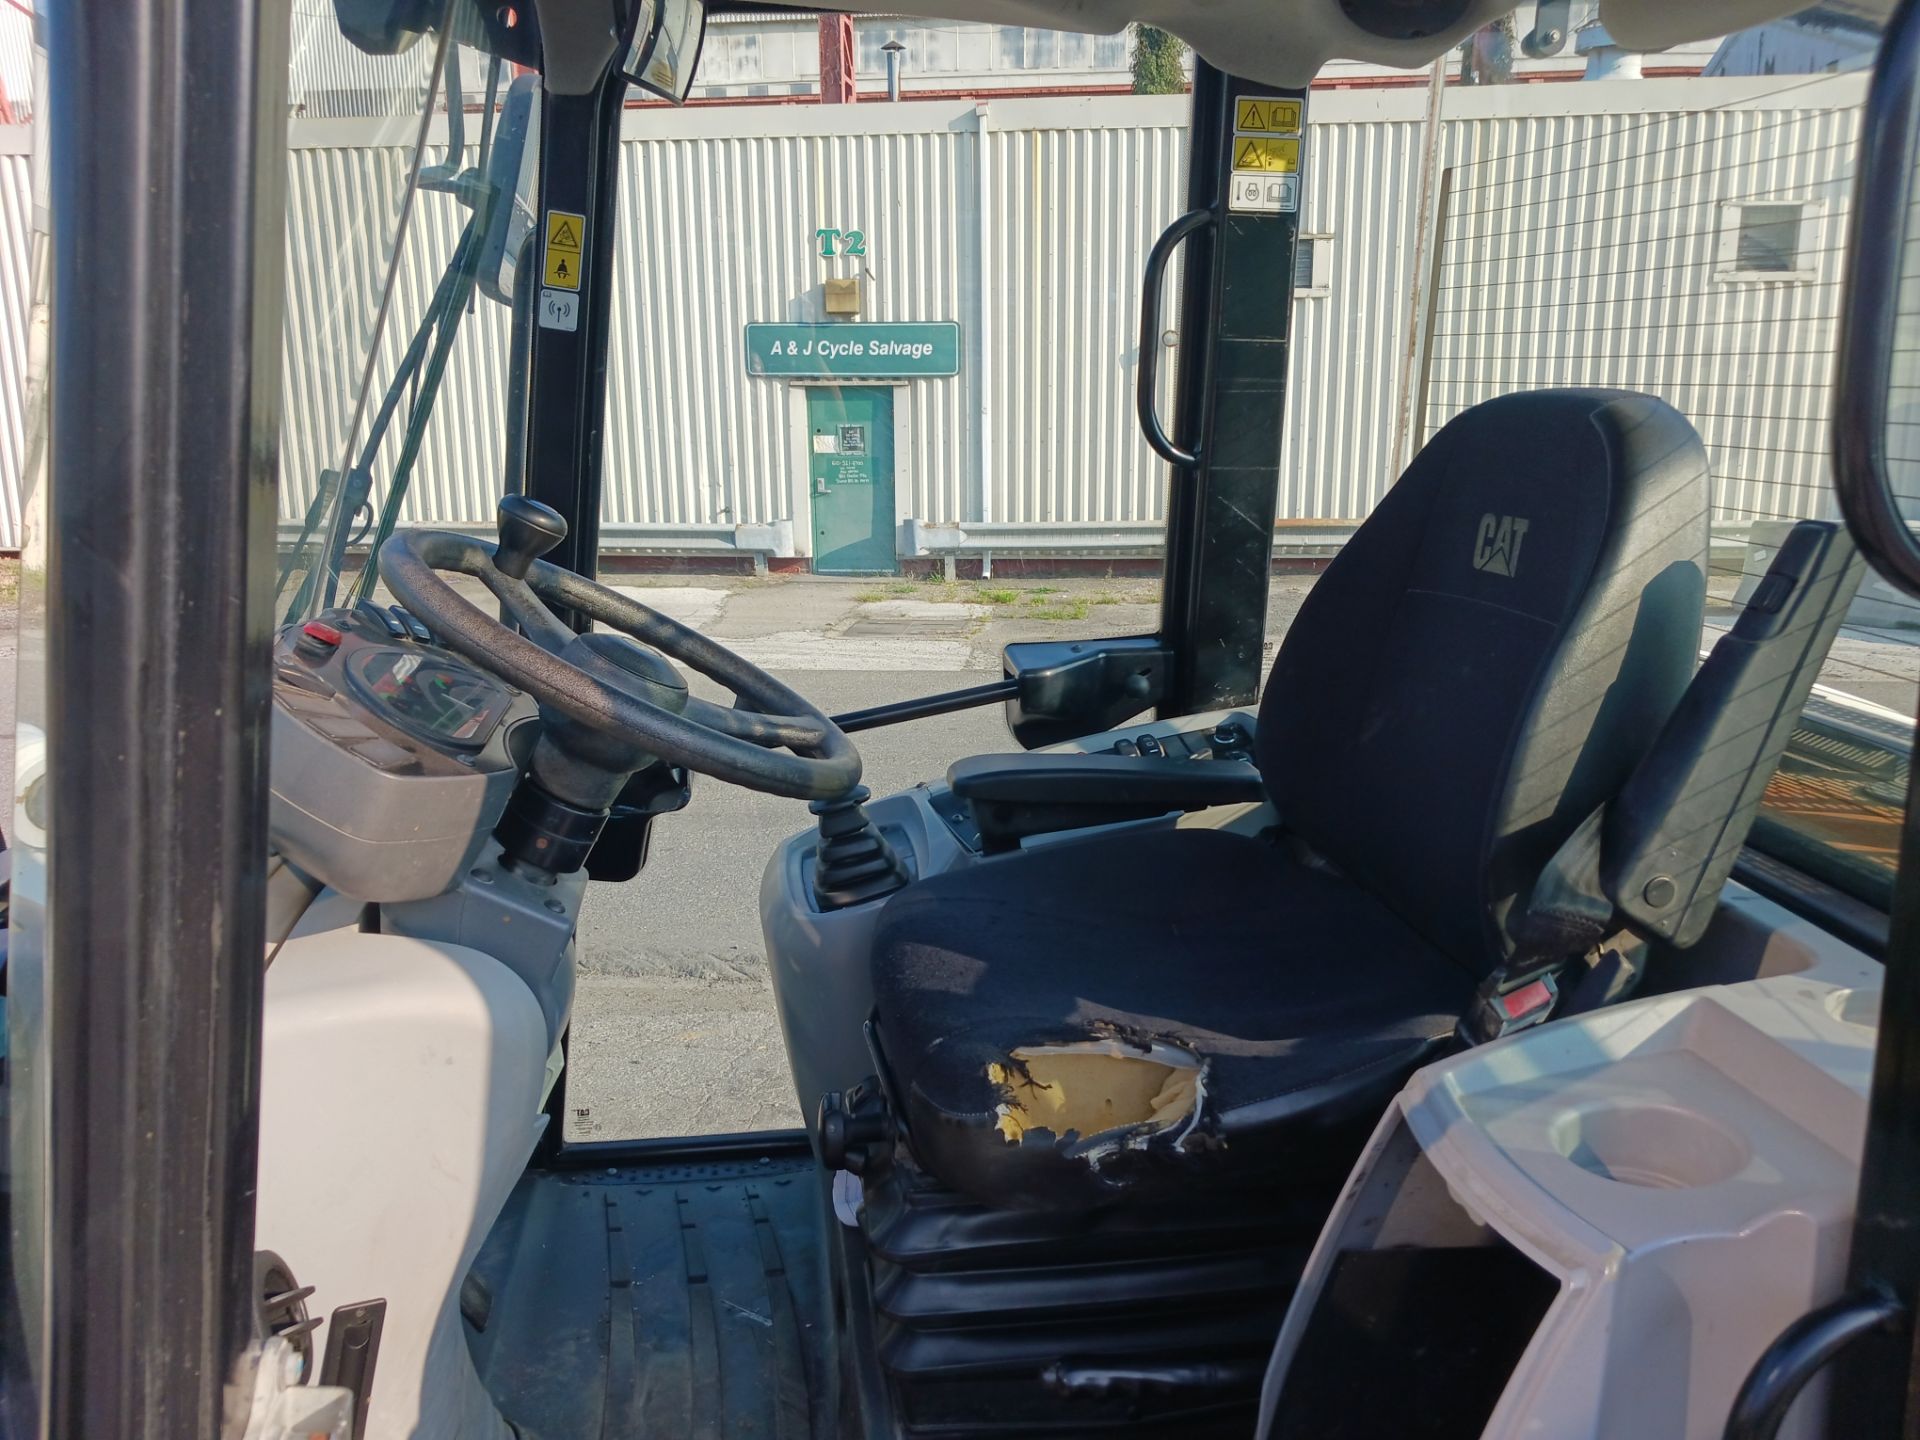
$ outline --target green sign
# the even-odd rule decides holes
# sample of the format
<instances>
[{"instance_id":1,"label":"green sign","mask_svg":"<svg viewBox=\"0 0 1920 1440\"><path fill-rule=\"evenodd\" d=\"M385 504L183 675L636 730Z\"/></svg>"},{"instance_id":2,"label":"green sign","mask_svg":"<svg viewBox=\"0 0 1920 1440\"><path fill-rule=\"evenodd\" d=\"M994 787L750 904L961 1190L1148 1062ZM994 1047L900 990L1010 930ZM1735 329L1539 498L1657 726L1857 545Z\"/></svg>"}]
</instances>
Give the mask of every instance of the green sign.
<instances>
[{"instance_id":1,"label":"green sign","mask_svg":"<svg viewBox=\"0 0 1920 1440\"><path fill-rule=\"evenodd\" d=\"M751 323L745 327L746 371L751 376L798 377L903 378L958 375L960 367L960 327L956 322L848 323L822 324Z\"/></svg>"},{"instance_id":2,"label":"green sign","mask_svg":"<svg viewBox=\"0 0 1920 1440\"><path fill-rule=\"evenodd\" d=\"M867 253L865 232L858 230L842 230L835 228L819 228L814 233L819 243L819 257L829 259L836 258L835 242L839 242L842 247L838 255L849 257L865 257Z\"/></svg>"}]
</instances>

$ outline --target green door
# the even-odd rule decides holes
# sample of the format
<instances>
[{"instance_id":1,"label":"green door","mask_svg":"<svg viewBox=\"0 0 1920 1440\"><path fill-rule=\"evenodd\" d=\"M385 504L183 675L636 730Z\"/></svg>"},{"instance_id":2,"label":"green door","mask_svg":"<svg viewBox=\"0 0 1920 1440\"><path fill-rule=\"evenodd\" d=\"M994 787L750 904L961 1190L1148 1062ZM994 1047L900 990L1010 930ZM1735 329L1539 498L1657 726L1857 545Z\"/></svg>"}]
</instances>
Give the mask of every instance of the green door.
<instances>
[{"instance_id":1,"label":"green door","mask_svg":"<svg viewBox=\"0 0 1920 1440\"><path fill-rule=\"evenodd\" d=\"M807 387L814 570L826 574L896 573L892 387L815 387Z\"/></svg>"}]
</instances>

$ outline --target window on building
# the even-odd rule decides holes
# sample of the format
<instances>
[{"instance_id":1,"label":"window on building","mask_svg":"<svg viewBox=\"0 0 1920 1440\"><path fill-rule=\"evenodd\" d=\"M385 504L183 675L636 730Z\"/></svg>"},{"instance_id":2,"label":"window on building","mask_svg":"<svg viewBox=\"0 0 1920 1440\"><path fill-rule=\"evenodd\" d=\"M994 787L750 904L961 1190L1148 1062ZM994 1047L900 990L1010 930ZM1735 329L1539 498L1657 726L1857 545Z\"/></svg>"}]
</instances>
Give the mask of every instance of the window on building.
<instances>
[{"instance_id":1,"label":"window on building","mask_svg":"<svg viewBox=\"0 0 1920 1440\"><path fill-rule=\"evenodd\" d=\"M759 80L763 75L760 49L761 37L755 34L711 33L704 40L699 65L699 80L704 85L724 85Z\"/></svg>"},{"instance_id":2,"label":"window on building","mask_svg":"<svg viewBox=\"0 0 1920 1440\"><path fill-rule=\"evenodd\" d=\"M1126 31L1110 35L1097 35L1092 38L1092 68L1104 70L1126 70L1129 65L1128 38Z\"/></svg>"},{"instance_id":3,"label":"window on building","mask_svg":"<svg viewBox=\"0 0 1920 1440\"><path fill-rule=\"evenodd\" d=\"M1327 295L1329 286L1330 236L1325 234L1303 234L1299 236L1294 259L1294 289L1296 297L1315 297Z\"/></svg>"},{"instance_id":4,"label":"window on building","mask_svg":"<svg viewBox=\"0 0 1920 1440\"><path fill-rule=\"evenodd\" d=\"M1768 201L1762 202L1735 202L1722 207L1717 276L1722 280L1767 281L1814 279L1812 234L1815 208L1807 201Z\"/></svg>"},{"instance_id":5,"label":"window on building","mask_svg":"<svg viewBox=\"0 0 1920 1440\"><path fill-rule=\"evenodd\" d=\"M1001 26L998 30L996 67L1001 70L1018 70L1026 67L1026 33L1021 27Z\"/></svg>"},{"instance_id":6,"label":"window on building","mask_svg":"<svg viewBox=\"0 0 1920 1440\"><path fill-rule=\"evenodd\" d=\"M1797 265L1801 224L1801 207L1795 204L1741 206L1736 262L1740 269L1769 272L1791 272Z\"/></svg>"}]
</instances>

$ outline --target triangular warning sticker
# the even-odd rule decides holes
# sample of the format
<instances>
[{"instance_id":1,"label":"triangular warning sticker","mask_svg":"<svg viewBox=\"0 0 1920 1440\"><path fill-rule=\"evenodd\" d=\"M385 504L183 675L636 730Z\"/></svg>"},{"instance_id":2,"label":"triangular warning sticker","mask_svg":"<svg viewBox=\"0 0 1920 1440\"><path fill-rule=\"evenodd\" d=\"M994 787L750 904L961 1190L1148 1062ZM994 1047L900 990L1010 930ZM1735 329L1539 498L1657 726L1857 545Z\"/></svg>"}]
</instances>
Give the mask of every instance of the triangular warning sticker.
<instances>
[{"instance_id":1,"label":"triangular warning sticker","mask_svg":"<svg viewBox=\"0 0 1920 1440\"><path fill-rule=\"evenodd\" d=\"M1261 168L1261 157L1257 147L1252 141L1246 141L1237 153L1234 163L1235 168L1252 169Z\"/></svg>"},{"instance_id":2,"label":"triangular warning sticker","mask_svg":"<svg viewBox=\"0 0 1920 1440\"><path fill-rule=\"evenodd\" d=\"M580 241L572 223L561 219L549 235L549 244L555 248L573 250L580 250Z\"/></svg>"}]
</instances>

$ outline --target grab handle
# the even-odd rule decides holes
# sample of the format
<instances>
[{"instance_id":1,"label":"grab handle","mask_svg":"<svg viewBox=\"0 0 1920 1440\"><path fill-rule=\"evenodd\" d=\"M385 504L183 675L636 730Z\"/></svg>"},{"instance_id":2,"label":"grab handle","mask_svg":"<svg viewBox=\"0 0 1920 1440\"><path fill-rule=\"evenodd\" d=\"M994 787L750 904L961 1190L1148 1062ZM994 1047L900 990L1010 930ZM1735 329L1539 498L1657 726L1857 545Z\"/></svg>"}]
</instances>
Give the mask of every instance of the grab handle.
<instances>
[{"instance_id":1,"label":"grab handle","mask_svg":"<svg viewBox=\"0 0 1920 1440\"><path fill-rule=\"evenodd\" d=\"M1175 466L1194 468L1200 461L1197 453L1179 447L1164 431L1156 411L1161 302L1165 271L1177 247L1192 234L1215 221L1212 210L1198 208L1179 217L1158 237L1147 258L1143 281L1136 400L1138 420L1147 443L1160 456Z\"/></svg>"},{"instance_id":2,"label":"grab handle","mask_svg":"<svg viewBox=\"0 0 1920 1440\"><path fill-rule=\"evenodd\" d=\"M1897 1329L1904 1319L1904 1309L1894 1298L1871 1290L1837 1300L1798 1319L1781 1334L1753 1366L1736 1398L1723 1440L1773 1440L1797 1396L1814 1375L1850 1344L1870 1332Z\"/></svg>"}]
</instances>

